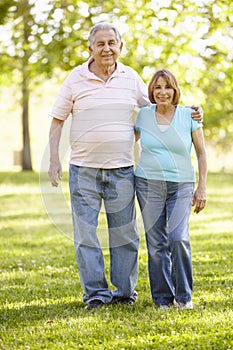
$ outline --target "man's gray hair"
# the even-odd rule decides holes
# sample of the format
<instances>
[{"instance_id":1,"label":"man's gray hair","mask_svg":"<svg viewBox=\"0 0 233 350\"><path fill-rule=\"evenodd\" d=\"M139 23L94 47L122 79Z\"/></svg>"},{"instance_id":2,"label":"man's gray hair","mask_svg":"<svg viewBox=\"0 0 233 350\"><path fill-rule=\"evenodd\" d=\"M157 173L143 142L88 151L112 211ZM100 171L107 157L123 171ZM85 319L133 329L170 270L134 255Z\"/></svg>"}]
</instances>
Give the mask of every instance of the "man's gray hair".
<instances>
[{"instance_id":1,"label":"man's gray hair","mask_svg":"<svg viewBox=\"0 0 233 350\"><path fill-rule=\"evenodd\" d=\"M102 22L97 24L93 27L92 28L89 35L88 40L88 46L91 47L93 46L94 38L95 35L97 31L102 30L113 30L116 36L118 44L119 43L122 41L121 36L118 30L115 26L111 24L106 22Z\"/></svg>"}]
</instances>

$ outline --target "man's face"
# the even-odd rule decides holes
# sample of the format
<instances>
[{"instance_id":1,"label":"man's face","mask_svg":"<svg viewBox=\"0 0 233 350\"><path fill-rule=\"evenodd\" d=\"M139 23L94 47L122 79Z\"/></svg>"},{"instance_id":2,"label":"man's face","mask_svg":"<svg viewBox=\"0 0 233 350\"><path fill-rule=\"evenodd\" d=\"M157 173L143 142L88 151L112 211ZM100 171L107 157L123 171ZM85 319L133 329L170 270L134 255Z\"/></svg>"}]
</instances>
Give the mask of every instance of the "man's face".
<instances>
[{"instance_id":1,"label":"man's face","mask_svg":"<svg viewBox=\"0 0 233 350\"><path fill-rule=\"evenodd\" d=\"M110 66L114 65L117 59L121 52L122 48L122 43L118 42L115 34L113 30L100 30L95 33L94 40L92 47L89 47L90 53L91 51L92 56L98 65L103 66Z\"/></svg>"}]
</instances>

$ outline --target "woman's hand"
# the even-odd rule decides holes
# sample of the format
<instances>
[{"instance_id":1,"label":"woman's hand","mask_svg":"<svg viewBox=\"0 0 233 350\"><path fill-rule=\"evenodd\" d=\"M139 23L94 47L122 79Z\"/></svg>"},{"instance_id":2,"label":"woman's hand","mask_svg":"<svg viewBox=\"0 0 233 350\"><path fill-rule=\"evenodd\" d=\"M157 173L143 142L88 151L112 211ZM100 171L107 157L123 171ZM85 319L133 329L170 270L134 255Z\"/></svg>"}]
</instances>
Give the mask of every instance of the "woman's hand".
<instances>
[{"instance_id":1,"label":"woman's hand","mask_svg":"<svg viewBox=\"0 0 233 350\"><path fill-rule=\"evenodd\" d=\"M194 212L198 214L201 210L203 210L206 204L206 194L204 190L200 189L199 190L198 186L194 193L193 199L192 206L195 206L194 211Z\"/></svg>"}]
</instances>

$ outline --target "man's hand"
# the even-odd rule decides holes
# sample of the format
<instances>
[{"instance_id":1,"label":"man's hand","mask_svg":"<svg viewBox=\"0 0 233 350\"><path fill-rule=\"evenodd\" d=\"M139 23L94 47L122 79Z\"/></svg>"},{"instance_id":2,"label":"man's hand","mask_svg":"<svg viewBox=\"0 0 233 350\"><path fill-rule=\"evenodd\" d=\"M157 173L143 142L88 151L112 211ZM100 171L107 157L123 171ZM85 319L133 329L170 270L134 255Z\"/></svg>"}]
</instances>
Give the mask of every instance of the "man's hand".
<instances>
[{"instance_id":1,"label":"man's hand","mask_svg":"<svg viewBox=\"0 0 233 350\"><path fill-rule=\"evenodd\" d=\"M48 173L52 186L57 187L59 183L57 181L57 177L60 180L62 180L62 168L60 162L61 161L57 161L57 162L50 163L50 167Z\"/></svg>"},{"instance_id":2,"label":"man's hand","mask_svg":"<svg viewBox=\"0 0 233 350\"><path fill-rule=\"evenodd\" d=\"M194 111L192 114L192 118L199 122L203 122L203 111L202 107L198 106L191 106L191 108L195 110Z\"/></svg>"},{"instance_id":3,"label":"man's hand","mask_svg":"<svg viewBox=\"0 0 233 350\"><path fill-rule=\"evenodd\" d=\"M64 122L65 121L55 118L53 118L51 124L49 136L50 152L50 167L48 173L52 186L53 186L57 187L59 183L57 181L57 177L60 181L62 178L62 167L59 158L59 142L61 137L61 133Z\"/></svg>"}]
</instances>

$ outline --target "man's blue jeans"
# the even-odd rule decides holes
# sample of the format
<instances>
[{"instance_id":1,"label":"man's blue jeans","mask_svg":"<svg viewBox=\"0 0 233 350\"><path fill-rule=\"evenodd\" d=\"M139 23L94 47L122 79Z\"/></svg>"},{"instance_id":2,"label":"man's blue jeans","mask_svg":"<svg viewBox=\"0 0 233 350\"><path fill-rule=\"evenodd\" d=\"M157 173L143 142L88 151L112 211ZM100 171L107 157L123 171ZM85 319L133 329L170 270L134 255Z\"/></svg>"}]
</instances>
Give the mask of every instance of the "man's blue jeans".
<instances>
[{"instance_id":1,"label":"man's blue jeans","mask_svg":"<svg viewBox=\"0 0 233 350\"><path fill-rule=\"evenodd\" d=\"M189 219L193 195L194 183L180 183L164 181L148 180L136 176L135 182L137 195L145 229L148 252L148 265L150 282L152 297L155 304L159 306L173 303L174 298L179 302L185 303L191 300L192 296L192 263L190 242L189 235Z\"/></svg>"},{"instance_id":2,"label":"man's blue jeans","mask_svg":"<svg viewBox=\"0 0 233 350\"><path fill-rule=\"evenodd\" d=\"M74 231L74 242L77 262L81 281L84 292L83 301L87 303L94 299L99 299L106 303L111 302L113 298L130 298L135 301L136 299L136 293L134 289L136 284L138 271L138 257L139 239L136 224L134 173L133 166L116 169L99 169L70 165L69 180ZM104 270L104 261L102 249L97 234L97 229L99 213L101 209L102 201L104 204L108 226L109 245L110 255L110 274L111 282L117 288L113 292L109 289Z\"/></svg>"}]
</instances>

